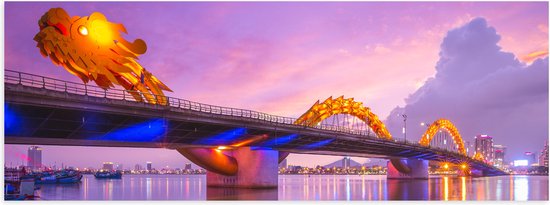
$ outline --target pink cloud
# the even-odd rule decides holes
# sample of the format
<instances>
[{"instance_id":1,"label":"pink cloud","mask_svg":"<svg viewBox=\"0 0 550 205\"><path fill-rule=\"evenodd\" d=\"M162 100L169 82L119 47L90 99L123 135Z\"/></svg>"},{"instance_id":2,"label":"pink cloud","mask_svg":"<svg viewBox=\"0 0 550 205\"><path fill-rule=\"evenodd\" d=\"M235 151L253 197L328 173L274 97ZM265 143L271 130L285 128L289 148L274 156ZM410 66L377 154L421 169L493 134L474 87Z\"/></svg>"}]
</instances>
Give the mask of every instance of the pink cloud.
<instances>
[{"instance_id":1,"label":"pink cloud","mask_svg":"<svg viewBox=\"0 0 550 205\"><path fill-rule=\"evenodd\" d=\"M525 3L508 2L504 3L405 3L401 2L305 3L272 2L260 3L196 3L192 2L136 3L113 2L91 3L34 3L8 2L6 6L5 59L5 69L12 69L74 81L78 79L40 56L32 38L38 30L37 19L51 7L63 6L71 15L85 16L94 11L104 12L110 21L123 23L129 32L128 39L142 38L147 42L148 52L140 57L140 62L176 92L167 95L205 103L249 109L286 116L298 117L317 100L333 96L353 97L369 106L383 119L397 105L405 105L405 97L417 90L419 82L434 75L440 45L446 31L482 15L503 37L499 44L504 50L513 52L517 56L527 55L533 51L547 50L548 6L545 2Z\"/></svg>"}]
</instances>

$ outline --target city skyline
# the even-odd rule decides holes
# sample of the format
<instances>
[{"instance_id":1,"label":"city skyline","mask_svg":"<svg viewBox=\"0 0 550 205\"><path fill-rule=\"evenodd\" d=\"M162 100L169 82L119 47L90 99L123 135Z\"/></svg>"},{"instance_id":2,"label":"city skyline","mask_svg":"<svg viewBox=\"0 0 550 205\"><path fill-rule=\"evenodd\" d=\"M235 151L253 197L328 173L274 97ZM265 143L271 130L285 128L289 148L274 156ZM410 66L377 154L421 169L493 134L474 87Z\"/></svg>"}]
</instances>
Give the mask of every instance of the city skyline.
<instances>
[{"instance_id":1,"label":"city skyline","mask_svg":"<svg viewBox=\"0 0 550 205\"><path fill-rule=\"evenodd\" d=\"M100 168L105 166L105 163L108 163L115 167L121 166L127 164L127 170L133 170L140 168L139 170L149 170L149 163L152 169L156 169L157 170L165 168L176 169L176 168L185 169L190 166L197 168L201 167L191 162L186 162L183 164L178 164L178 162L169 162L173 165L168 165L168 163L157 165L157 167L154 166L152 161L135 161L130 162L124 161L119 161L95 159L93 160L81 160L87 163L91 161L99 162L98 165L84 166L86 165L76 166L61 161L59 162L55 161L47 163L42 163L42 166L60 168L66 167L85 168ZM534 154L528 165L538 164L538 166L547 166L549 156L548 155L548 144L545 144L540 151L532 151L525 152L523 156L521 157L506 161L502 159L505 154L506 147L501 145L494 145L492 146L494 158L491 162L496 166L502 168L502 166L513 166L515 160L525 160L529 161L531 159L527 155L527 153ZM379 165L385 161L384 159L341 156L336 156L336 160L325 165L321 164L315 164L310 167L320 166L324 166L336 163L345 163L346 160L349 165L350 161L363 165L368 164L375 165ZM30 163L30 160L23 159L28 156L20 155L19 165L18 163L12 160L4 165L10 167L25 166L31 167L30 165L24 163ZM43 147L57 147L55 146L41 146L15 145L21 148L27 147L28 150L38 148L42 153ZM287 164L287 159L286 159L278 166L286 166ZM288 165L299 166L306 166L302 164L288 164ZM147 149L145 148L125 148L128 149ZM56 151L59 149L54 149L52 150ZM40 162L44 159L40 158ZM356 160L360 160L360 162L354 161ZM500 154L501 157L496 156ZM498 162L494 160L500 160Z\"/></svg>"},{"instance_id":2,"label":"city skyline","mask_svg":"<svg viewBox=\"0 0 550 205\"><path fill-rule=\"evenodd\" d=\"M139 61L176 91L167 95L207 103L254 110L272 114L293 117L299 116L317 100L344 95L363 102L382 118L395 138L401 138L402 118L396 117L400 112L408 115L408 139L417 141L424 128L419 126L420 122L430 123L438 117L451 117L466 140L472 142L475 135L484 134L494 136L494 143L507 146L512 159L519 157L524 151L540 151L540 141L548 138L548 57L548 33L547 4L541 3L423 3L407 4L409 9L401 12L401 18L385 15L384 11L399 12L391 9L392 3L368 3L358 6L342 3L311 4L299 3L294 8L281 3L274 8L268 3L219 4L197 3L36 3L31 9L28 3L6 3L6 68L78 82L76 78L41 57L31 37L39 30L35 20L51 7L62 6L71 14L83 16L95 11L102 11L111 21L125 23L131 38L143 38L150 48ZM174 150L129 148L65 147L52 146L51 158L77 160L62 153L81 151L85 153L97 153L104 162L109 155L129 161L129 157L152 158L140 161L164 161L168 164L184 164L189 162ZM22 159L19 145L5 145L5 161ZM289 164L309 164L312 156L304 155L290 155ZM155 11L164 9L153 18L134 14L146 8ZM441 18L417 19L415 13L429 12ZM515 144L518 133L531 140ZM454 59L467 59L472 65L457 64ZM327 18L317 19L322 11L331 13ZM518 120L530 126L509 126ZM276 11L289 13L290 18L282 18ZM507 8L506 12L493 12L494 7ZM339 24L339 20L351 20L348 26ZM270 27L259 25L255 21L272 23ZM451 109L453 101L465 107ZM310 7L315 7L316 12L301 12ZM369 14L362 14L361 9L374 10ZM476 98L466 101L454 96ZM167 25L149 28L165 21ZM475 58L479 52L487 58ZM341 156L320 159L329 161ZM445 8L452 7L457 9L447 12ZM178 16L175 11L189 15ZM169 20L180 16L177 22ZM21 38L22 33L31 39ZM444 104L436 107L433 102ZM303 19L297 23L291 19ZM219 72L223 75L208 75ZM545 56L543 60L533 60ZM216 25L211 28L203 25ZM517 98L509 101L510 96Z\"/></svg>"}]
</instances>

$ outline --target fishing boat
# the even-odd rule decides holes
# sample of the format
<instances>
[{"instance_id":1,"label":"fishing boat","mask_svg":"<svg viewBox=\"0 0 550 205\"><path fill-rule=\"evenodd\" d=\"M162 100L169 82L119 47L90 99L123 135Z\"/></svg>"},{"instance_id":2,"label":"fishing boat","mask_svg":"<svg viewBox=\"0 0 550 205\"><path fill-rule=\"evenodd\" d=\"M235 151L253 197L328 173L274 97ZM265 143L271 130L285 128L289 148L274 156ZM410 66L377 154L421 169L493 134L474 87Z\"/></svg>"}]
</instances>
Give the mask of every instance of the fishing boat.
<instances>
[{"instance_id":1,"label":"fishing boat","mask_svg":"<svg viewBox=\"0 0 550 205\"><path fill-rule=\"evenodd\" d=\"M95 178L98 179L121 179L122 177L122 173L119 171L118 171L100 170L94 174Z\"/></svg>"},{"instance_id":2,"label":"fishing boat","mask_svg":"<svg viewBox=\"0 0 550 205\"><path fill-rule=\"evenodd\" d=\"M57 183L57 179L55 175L56 174L50 173L41 173L40 175L39 173L35 179L35 183L38 184L53 184Z\"/></svg>"},{"instance_id":3,"label":"fishing boat","mask_svg":"<svg viewBox=\"0 0 550 205\"><path fill-rule=\"evenodd\" d=\"M38 173L34 175L36 184L52 184L65 183L63 184L70 183L77 183L81 181L82 175L81 173L75 170L64 170L55 172L50 171L46 172Z\"/></svg>"},{"instance_id":4,"label":"fishing boat","mask_svg":"<svg viewBox=\"0 0 550 205\"><path fill-rule=\"evenodd\" d=\"M80 172L73 170L65 170L67 171L57 173L56 177L57 181L57 183L75 183L80 182L82 178L82 174Z\"/></svg>"}]
</instances>

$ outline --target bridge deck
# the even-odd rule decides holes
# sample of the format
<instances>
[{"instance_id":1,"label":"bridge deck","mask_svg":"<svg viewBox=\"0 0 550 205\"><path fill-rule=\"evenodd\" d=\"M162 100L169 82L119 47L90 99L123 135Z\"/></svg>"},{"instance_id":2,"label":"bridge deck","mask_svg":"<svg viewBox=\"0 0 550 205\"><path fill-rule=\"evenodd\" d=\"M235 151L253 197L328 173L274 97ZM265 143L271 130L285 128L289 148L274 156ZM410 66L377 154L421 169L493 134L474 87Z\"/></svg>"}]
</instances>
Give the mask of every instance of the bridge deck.
<instances>
[{"instance_id":1,"label":"bridge deck","mask_svg":"<svg viewBox=\"0 0 550 205\"><path fill-rule=\"evenodd\" d=\"M458 163L467 162L471 167L486 171L490 174L501 174L504 172L484 163L459 154L440 149L425 147L415 143L406 143L401 141L383 140L372 136L332 127L306 127L293 124L293 118L274 116L252 111L206 105L173 98L169 98L170 106L156 105L133 101L126 98L118 99L106 91L97 91L83 94L75 89L73 93L64 81L53 81L54 89L44 78L41 85L36 79L28 80L6 73L5 91L6 111L6 134L5 143L10 144L29 144L91 146L150 147L174 148L195 146L206 147L216 147L222 142L236 141L255 135L267 134L268 138L255 146L284 137L294 136L289 142L270 144L271 149L290 152L329 155L342 155L364 157L389 158L393 157L412 158ZM241 135L222 134L229 131L242 132Z\"/></svg>"}]
</instances>

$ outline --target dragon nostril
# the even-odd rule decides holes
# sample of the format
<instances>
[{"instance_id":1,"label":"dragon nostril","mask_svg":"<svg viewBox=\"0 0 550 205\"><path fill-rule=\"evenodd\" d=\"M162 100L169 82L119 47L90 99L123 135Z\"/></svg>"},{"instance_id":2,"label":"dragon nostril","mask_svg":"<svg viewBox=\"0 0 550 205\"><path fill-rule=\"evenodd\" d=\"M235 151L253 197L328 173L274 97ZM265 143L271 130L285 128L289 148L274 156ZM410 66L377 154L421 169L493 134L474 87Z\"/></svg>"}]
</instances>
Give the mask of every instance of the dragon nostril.
<instances>
[{"instance_id":1,"label":"dragon nostril","mask_svg":"<svg viewBox=\"0 0 550 205\"><path fill-rule=\"evenodd\" d=\"M67 36L68 34L68 32L66 28L63 24L60 23L54 24L48 22L48 26L53 26L57 31L63 35Z\"/></svg>"}]
</instances>

